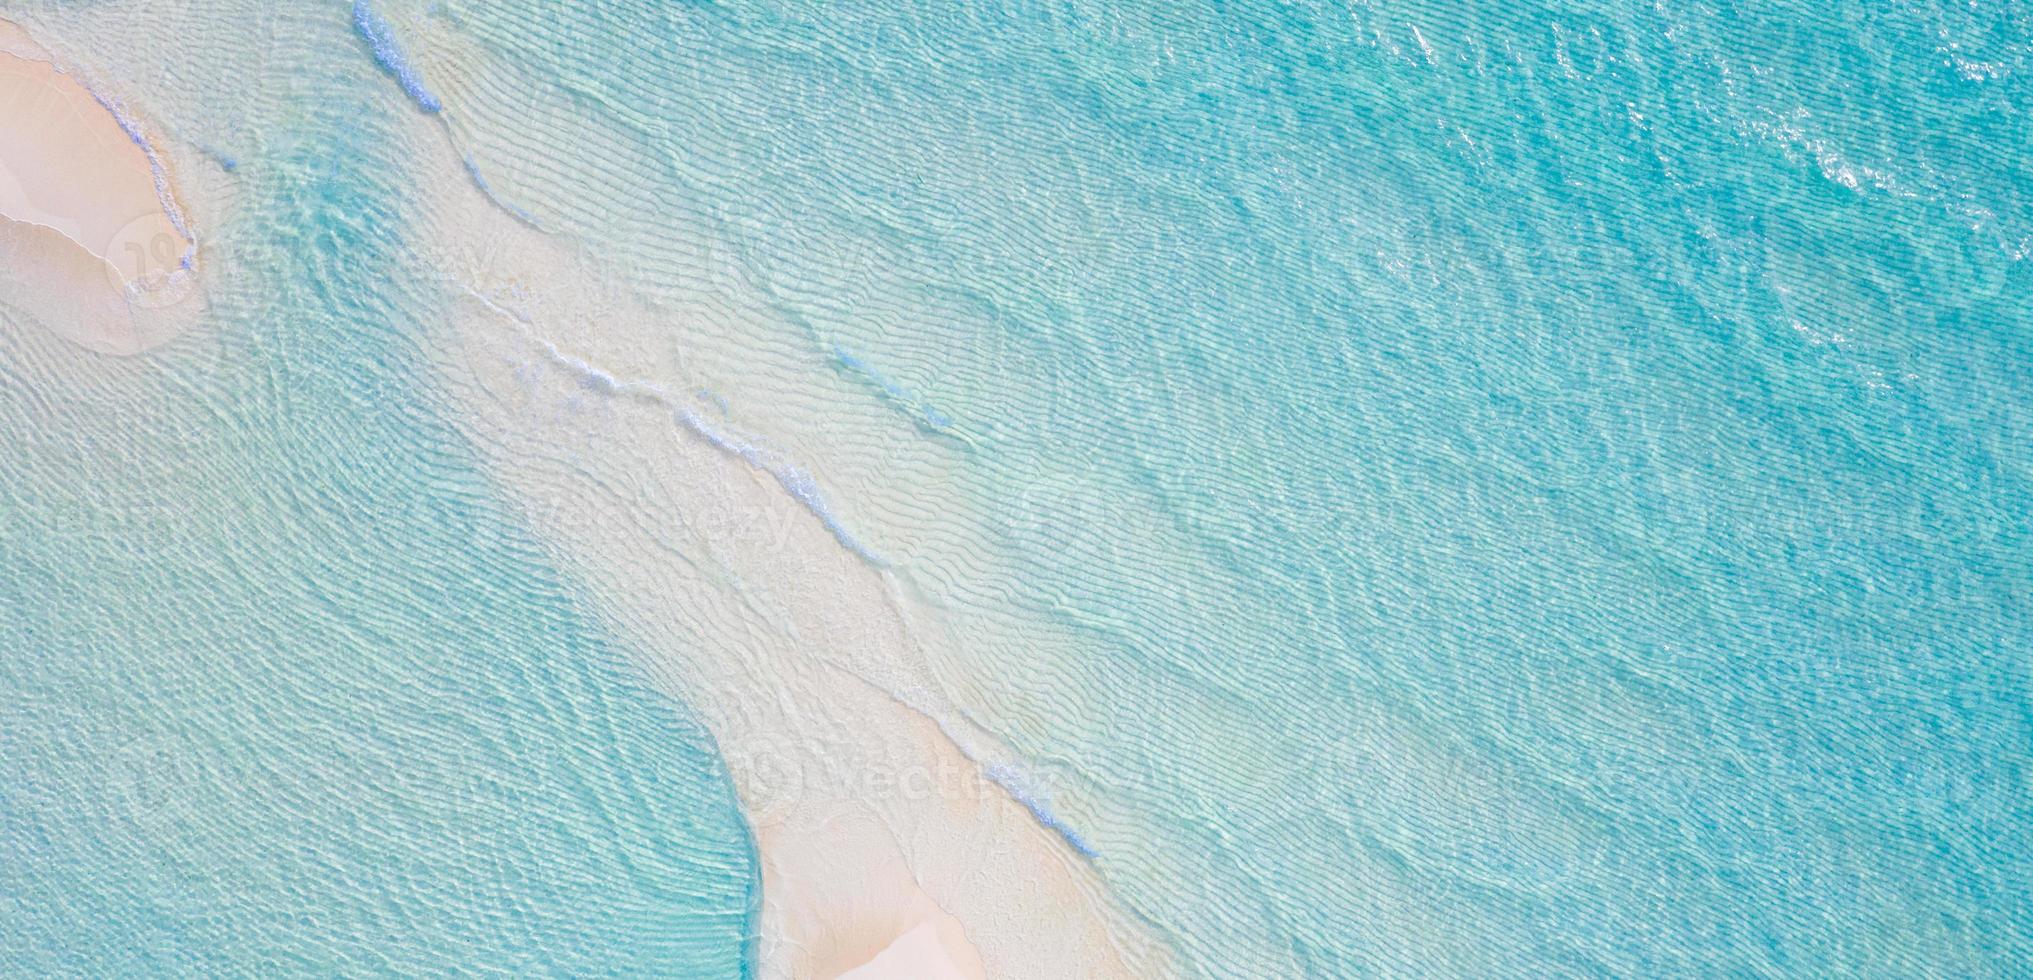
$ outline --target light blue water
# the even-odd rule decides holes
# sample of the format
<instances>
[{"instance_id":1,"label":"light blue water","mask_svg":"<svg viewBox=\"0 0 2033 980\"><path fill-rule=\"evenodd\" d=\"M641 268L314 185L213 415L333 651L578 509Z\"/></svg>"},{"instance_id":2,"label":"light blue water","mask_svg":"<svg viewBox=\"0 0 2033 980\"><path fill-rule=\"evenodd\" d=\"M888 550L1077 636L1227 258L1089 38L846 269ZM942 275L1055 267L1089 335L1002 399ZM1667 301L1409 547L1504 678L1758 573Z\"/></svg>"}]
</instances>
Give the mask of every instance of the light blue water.
<instances>
[{"instance_id":1,"label":"light blue water","mask_svg":"<svg viewBox=\"0 0 2033 980\"><path fill-rule=\"evenodd\" d=\"M693 228L733 254L790 343L897 414L896 434L944 452L1009 576L967 599L1037 625L1039 644L981 647L991 685L969 716L1014 743L1114 891L1201 975L2015 974L2033 957L2033 623L2033 195L2027 10L1926 3L1667 8L1622 4L616 4L443 6L433 22L572 95L583 144L494 133L472 166L544 224ZM599 764L569 811L617 821L539 887L519 867L458 864L458 902L375 859L371 892L395 898L274 946L309 962L355 922L422 921L431 940L513 963L538 922L583 951L648 920L682 931L667 949L736 963L749 869L702 744L660 709L621 694L599 725L562 707L614 683L602 648L522 544L480 554L377 534L337 579L229 566L158 573L251 613L195 623L276 669L289 624L355 596L358 637L433 637L438 658L386 654L355 700L295 692L237 737L251 743L301 729L328 777L398 813L417 805L326 734L425 719L454 733L527 698L551 746ZM302 156L271 220L297 260L278 264L280 338L221 404L299 405L294 379L345 411L282 442L256 412L232 444L244 484L365 470L317 501L423 499L486 522L478 492L367 464L369 445L407 447L426 472L462 473L399 365L404 323L349 220L400 201L399 163L340 145L348 177L325 178ZM9 507L9 595L165 675L117 685L71 656L8 661L34 746L55 746L79 699L225 690L159 649L149 601L104 583L104 622L42 599L85 564L26 507ZM240 920L179 920L146 869L104 887L48 873L110 853L168 859L127 839L101 840L88 803L75 823L10 825L6 844L44 857L0 895L41 913L23 933L52 950L73 921L163 921L169 936L265 936ZM460 582L489 569L508 601L457 616L374 584L416 560ZM882 538L880 517L829 495L842 529L931 589L967 563L930 543ZM321 865L328 891L301 895L237 844L318 836L270 823L198 853L317 910L365 868ZM349 842L338 809L268 805L238 749L213 755L229 813L313 813ZM277 516L289 569L375 525ZM334 17L370 117L417 111ZM47 747L7 754L10 786L47 787L83 763ZM558 215L540 193L549 174L579 174L613 214ZM427 791L531 795L466 773L515 757L483 752ZM464 810L404 853L470 855ZM462 678L453 703L395 699L414 672ZM659 860L626 864L656 900L622 900L603 883L647 839ZM367 324L387 345L330 357L308 340ZM560 902L563 881L602 883L591 906ZM24 615L10 653L55 630ZM527 639L563 635L572 654L536 654ZM669 774L639 796L621 788L647 768ZM589 817L523 818L552 835Z\"/></svg>"},{"instance_id":2,"label":"light blue water","mask_svg":"<svg viewBox=\"0 0 2033 980\"><path fill-rule=\"evenodd\" d=\"M0 918L0 973L16 976L591 974L730 976L745 970L755 889L750 843L710 741L591 621L443 421L399 296L368 287L388 279L404 203L399 185L366 167L386 134L359 124L342 101L269 135L271 151L242 160L254 199L246 226L213 227L212 262L231 249L239 279L213 310L226 335L184 338L160 356L132 361L99 360L28 331L8 333L0 397L8 465L0 515Z\"/></svg>"}]
</instances>

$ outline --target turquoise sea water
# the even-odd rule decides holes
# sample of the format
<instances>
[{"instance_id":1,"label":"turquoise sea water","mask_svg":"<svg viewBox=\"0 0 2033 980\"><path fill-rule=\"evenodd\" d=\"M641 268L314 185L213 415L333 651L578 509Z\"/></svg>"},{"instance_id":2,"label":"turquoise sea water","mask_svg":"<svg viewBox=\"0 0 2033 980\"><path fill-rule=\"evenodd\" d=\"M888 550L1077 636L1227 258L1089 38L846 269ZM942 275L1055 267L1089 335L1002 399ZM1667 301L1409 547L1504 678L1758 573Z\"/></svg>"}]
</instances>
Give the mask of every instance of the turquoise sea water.
<instances>
[{"instance_id":1,"label":"turquoise sea water","mask_svg":"<svg viewBox=\"0 0 2033 980\"><path fill-rule=\"evenodd\" d=\"M68 462L75 440L127 433L8 362L6 455L37 460L7 479L8 710L3 871L10 967L123 965L110 929L161 929L166 949L205 948L221 969L384 955L395 968L444 956L563 971L614 966L607 940L657 924L659 969L738 970L753 889L745 838L706 743L676 705L639 687L437 418L451 409L404 366L426 270L400 268L404 161L341 119L396 120L441 97L489 194L613 253L658 288L725 290L767 327L690 341L802 355L815 411L773 414L724 391L731 415L796 450L845 528L978 632L966 717L1010 741L1115 893L1201 976L2017 973L2033 955L2033 623L2033 175L2027 169L2031 13L2016 5L1012 4L612 4L557 9L531 4L376 6L403 53L391 65L336 7L290 35L331 82L278 97L312 115L291 138L250 133L224 101L155 110L226 148L258 187L265 293L226 308L217 373L160 380L164 428L204 423L175 453L126 441L96 464ZM213 520L76 544L63 533L149 455ZM138 785L183 822L106 836L121 742L91 721L126 710L197 768ZM934 454L952 476L922 508L966 533L930 534L855 488L909 501L867 449ZM467 91L432 53L457 47L527 84ZM669 238L730 257L734 284L697 282ZM397 767L348 742L385 730L416 741ZM493 861L494 833L526 841L528 860ZM871 408L891 424L852 432L841 418ZM239 512L262 536L213 530Z\"/></svg>"}]
</instances>

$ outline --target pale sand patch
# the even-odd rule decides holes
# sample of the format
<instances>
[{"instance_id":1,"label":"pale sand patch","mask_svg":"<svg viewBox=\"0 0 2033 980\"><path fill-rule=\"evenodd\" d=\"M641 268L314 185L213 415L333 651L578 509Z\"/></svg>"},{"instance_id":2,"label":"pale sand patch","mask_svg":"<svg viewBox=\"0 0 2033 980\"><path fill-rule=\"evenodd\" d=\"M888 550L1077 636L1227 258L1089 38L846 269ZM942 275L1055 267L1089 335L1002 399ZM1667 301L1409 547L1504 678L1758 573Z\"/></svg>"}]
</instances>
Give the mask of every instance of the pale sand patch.
<instances>
[{"instance_id":1,"label":"pale sand patch","mask_svg":"<svg viewBox=\"0 0 2033 980\"><path fill-rule=\"evenodd\" d=\"M923 644L939 642L937 626L913 620L890 577L868 567L768 475L681 425L672 411L686 385L652 382L644 364L589 336L588 326L629 345L629 327L656 323L645 311L567 301L531 315L529 328L495 308L529 310L528 297L571 297L579 267L559 253L525 265L501 246L517 230L471 209L445 227L491 235L490 271L441 254L433 259L490 298L455 304L452 319L466 363L451 367L474 441L489 455L494 473L650 669L693 708L719 744L755 837L762 875L759 964L763 977L829 977L864 965L928 921L960 976L1057 978L1161 975L1162 952L1115 908L1093 866L998 785L933 717L943 699L926 678ZM487 275L515 269L511 286Z\"/></svg>"},{"instance_id":2,"label":"pale sand patch","mask_svg":"<svg viewBox=\"0 0 2033 980\"><path fill-rule=\"evenodd\" d=\"M0 20L0 150L0 252L8 260L0 269L0 297L15 314L97 351L133 355L181 333L195 314L189 303L193 273L183 265L192 245L166 209L167 178L113 115L74 74L59 69L47 51L15 24Z\"/></svg>"},{"instance_id":3,"label":"pale sand patch","mask_svg":"<svg viewBox=\"0 0 2033 980\"><path fill-rule=\"evenodd\" d=\"M638 254L641 243L576 241L531 230L477 190L452 139L485 71L481 55L453 62L434 50L427 68L447 106L444 116L417 120L384 159L402 161L423 209L417 269L440 279L445 307L434 336L465 429L500 484L653 674L693 709L718 743L755 838L763 883L756 965L763 977L906 976L1040 978L1166 975L1170 959L1158 942L1114 904L1094 864L983 773L986 761L1015 761L949 703L927 651L950 641L935 614L917 604L897 577L874 566L787 488L767 447L751 447L737 420L723 417L685 369L687 340L706 328L643 298L608 269L686 260L671 253ZM528 159L551 160L561 174L591 169L570 156L586 139L518 130ZM555 187L538 198L560 210L573 206ZM406 40L431 52L428 32Z\"/></svg>"},{"instance_id":4,"label":"pale sand patch","mask_svg":"<svg viewBox=\"0 0 2033 980\"><path fill-rule=\"evenodd\" d=\"M841 980L985 980L985 974L971 945L964 945L964 936L956 938L953 933L959 932L959 924L948 915L943 921L929 920L922 922L898 938L874 959L839 976Z\"/></svg>"},{"instance_id":5,"label":"pale sand patch","mask_svg":"<svg viewBox=\"0 0 2033 980\"><path fill-rule=\"evenodd\" d=\"M181 332L182 326L175 318L134 316L123 293L107 280L105 263L48 226L0 218L0 323L18 320L105 354L131 355L153 348Z\"/></svg>"},{"instance_id":6,"label":"pale sand patch","mask_svg":"<svg viewBox=\"0 0 2033 980\"><path fill-rule=\"evenodd\" d=\"M941 642L937 625L915 618L890 576L869 567L767 474L674 418L691 395L682 378L659 379L648 331L682 330L622 296L583 290L597 276L574 252L532 238L446 167L430 183L447 190L433 227L488 243L478 254L448 248L423 260L446 274L458 360L447 369L472 435L500 481L654 674L692 707L717 740L754 834L763 877L757 965L763 977L823 978L874 964L911 963L905 975L1016 978L1163 976L1164 952L1113 906L1094 867L999 786L934 717L950 714L926 670L924 644ZM948 719L978 752L989 740ZM938 956L917 930L929 924Z\"/></svg>"}]
</instances>

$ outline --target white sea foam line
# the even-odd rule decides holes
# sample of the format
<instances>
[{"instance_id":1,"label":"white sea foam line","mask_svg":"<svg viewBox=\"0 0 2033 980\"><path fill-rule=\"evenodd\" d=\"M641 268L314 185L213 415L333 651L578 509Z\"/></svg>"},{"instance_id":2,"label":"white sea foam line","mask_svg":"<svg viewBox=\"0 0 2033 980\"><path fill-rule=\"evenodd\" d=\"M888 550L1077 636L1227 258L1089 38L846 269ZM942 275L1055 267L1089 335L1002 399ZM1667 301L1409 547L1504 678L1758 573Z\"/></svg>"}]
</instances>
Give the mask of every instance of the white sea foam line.
<instances>
[{"instance_id":1,"label":"white sea foam line","mask_svg":"<svg viewBox=\"0 0 2033 980\"><path fill-rule=\"evenodd\" d=\"M878 570L888 569L892 563L859 541L833 511L815 480L794 462L746 437L708 422L694 407L656 383L635 379L620 379L582 359L563 352L554 342L538 337L528 329L532 322L526 314L506 308L464 283L457 283L464 292L483 303L488 309L507 316L524 326L524 338L542 349L552 361L563 366L600 392L644 395L671 411L674 419L712 446L773 477L782 489L822 523L839 544Z\"/></svg>"},{"instance_id":2,"label":"white sea foam line","mask_svg":"<svg viewBox=\"0 0 2033 980\"><path fill-rule=\"evenodd\" d=\"M404 93L421 111L437 117L445 136L456 148L459 143L448 106L424 81L422 73L409 54L404 51L392 25L371 8L365 0L354 0L352 8L356 33L367 42L374 60L384 71L393 76ZM466 173L472 185L489 201L511 217L537 231L545 231L543 223L529 210L506 199L496 191L471 153L465 151L462 156Z\"/></svg>"},{"instance_id":3,"label":"white sea foam line","mask_svg":"<svg viewBox=\"0 0 2033 980\"><path fill-rule=\"evenodd\" d=\"M789 488L796 492L800 491L804 489L794 475L791 479L791 485ZM939 417L935 415L931 417L935 420ZM538 159L542 159L542 155L539 155Z\"/></svg>"},{"instance_id":4,"label":"white sea foam line","mask_svg":"<svg viewBox=\"0 0 2033 980\"><path fill-rule=\"evenodd\" d=\"M52 62L49 66L57 72L68 76L105 110L128 138L143 154L148 163L159 206L174 228L186 241L186 248L179 261L179 270L187 272L192 269L198 245L197 239L173 193L167 169L160 155L137 121L127 113L118 99L103 93L98 86L73 67Z\"/></svg>"}]
</instances>

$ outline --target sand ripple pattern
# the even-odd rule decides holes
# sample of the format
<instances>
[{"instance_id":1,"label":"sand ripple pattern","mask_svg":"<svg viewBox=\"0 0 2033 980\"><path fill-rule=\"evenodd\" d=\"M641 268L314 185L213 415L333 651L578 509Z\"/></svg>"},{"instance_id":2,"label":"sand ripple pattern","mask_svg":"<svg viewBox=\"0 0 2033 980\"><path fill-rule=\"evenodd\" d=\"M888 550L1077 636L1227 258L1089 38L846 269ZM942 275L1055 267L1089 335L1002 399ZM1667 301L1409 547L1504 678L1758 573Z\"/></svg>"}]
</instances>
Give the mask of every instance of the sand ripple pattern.
<instances>
[{"instance_id":1,"label":"sand ripple pattern","mask_svg":"<svg viewBox=\"0 0 2033 980\"><path fill-rule=\"evenodd\" d=\"M446 944L523 969L589 970L630 929L659 930L672 962L740 946L753 870L698 732L659 708L586 703L608 634L576 618L598 608L614 634L692 653L673 688L775 683L771 655L837 683L839 733L880 712L909 717L1023 808L995 840L1050 830L1077 896L1121 911L1123 965L1192 976L2012 974L2033 956L2033 621L2032 180L2022 162L2033 86L2022 11L1926 1L1802 10L1673 5L1040 3L833 5L616 0L589 5L394 3L247 17L230 33L186 10L168 23L213 67L256 49L291 67L244 106L192 84L166 132L267 162L237 332L251 347L229 378L155 377L163 441L202 422L204 452L137 452L216 520L83 564L59 528L75 488L115 476L68 460L69 438L129 439L125 424L69 435L49 419L88 417L36 353L1 360L6 429L42 475L9 483L3 596L56 622L9 614L8 650L71 649L67 657L10 657L8 787L110 813L89 764L64 757L93 650L142 634L190 638L125 662L124 708L246 714L236 737L280 740L254 772L232 771L241 749L170 743L199 767L180 815L270 904L218 902L253 920L201 924L223 935L272 937L327 900L374 926L434 924ZM396 807L362 759L422 756L422 798L465 801L513 829L447 843L455 876L329 803L349 792ZM149 873L116 862L89 906L32 878L0 890L55 910L1 950L28 968L79 924L136 922ZM434 193L451 180L576 264L526 285L501 241L418 242L462 212ZM494 319L518 354L441 351L460 283L494 303L527 285L551 313ZM830 550L801 567L779 537L712 521L803 494ZM438 882L511 878L487 859L507 842L555 874L533 911L509 889L445 896ZM65 827L63 863L194 860L81 822ZM586 489L607 525L507 521L493 503ZM305 631L345 640L304 672L218 658ZM751 827L779 816L757 759L826 755L766 741L721 748L747 779ZM459 425L472 389L521 413L527 432ZM498 938L562 934L577 960L531 963ZM7 826L0 868L34 866L35 825ZM525 768L524 725L552 725L555 766ZM148 589L175 595L173 631L143 622ZM292 819L376 858L335 862ZM288 962L325 967L374 954L333 946ZM413 497L433 508L413 519L354 508ZM507 802L571 799L559 817ZM206 814L261 812L252 832ZM503 536L478 549L452 528Z\"/></svg>"}]
</instances>

